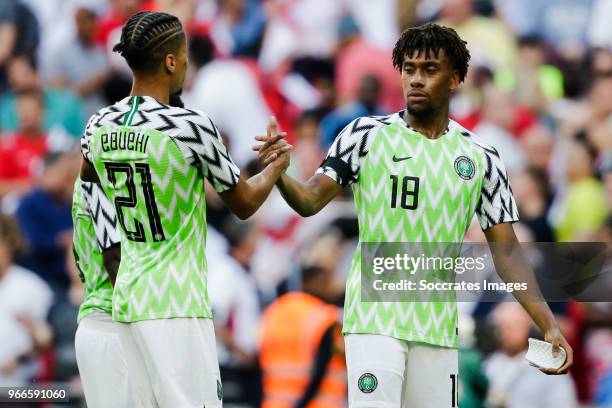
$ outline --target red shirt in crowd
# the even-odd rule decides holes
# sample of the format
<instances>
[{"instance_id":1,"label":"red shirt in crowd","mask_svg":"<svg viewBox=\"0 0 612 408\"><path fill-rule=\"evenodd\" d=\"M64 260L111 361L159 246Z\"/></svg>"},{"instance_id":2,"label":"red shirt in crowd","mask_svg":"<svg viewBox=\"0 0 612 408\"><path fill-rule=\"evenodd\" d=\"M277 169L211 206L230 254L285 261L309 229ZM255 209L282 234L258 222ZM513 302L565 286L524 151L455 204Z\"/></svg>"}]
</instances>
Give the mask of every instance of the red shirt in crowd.
<instances>
[{"instance_id":1,"label":"red shirt in crowd","mask_svg":"<svg viewBox=\"0 0 612 408\"><path fill-rule=\"evenodd\" d=\"M42 135L32 137L19 133L14 133L13 135L0 139L0 180L11 180L30 179L34 176L37 169L42 165L42 161L48 151L46 136Z\"/></svg>"},{"instance_id":2,"label":"red shirt in crowd","mask_svg":"<svg viewBox=\"0 0 612 408\"><path fill-rule=\"evenodd\" d=\"M355 100L363 78L368 75L372 75L378 78L381 83L381 103L385 109L392 112L405 108L405 103L399 75L395 69L391 60L389 51L369 44L364 39L358 39L341 51L337 59L336 68L336 87L341 98L345 100Z\"/></svg>"}]
</instances>

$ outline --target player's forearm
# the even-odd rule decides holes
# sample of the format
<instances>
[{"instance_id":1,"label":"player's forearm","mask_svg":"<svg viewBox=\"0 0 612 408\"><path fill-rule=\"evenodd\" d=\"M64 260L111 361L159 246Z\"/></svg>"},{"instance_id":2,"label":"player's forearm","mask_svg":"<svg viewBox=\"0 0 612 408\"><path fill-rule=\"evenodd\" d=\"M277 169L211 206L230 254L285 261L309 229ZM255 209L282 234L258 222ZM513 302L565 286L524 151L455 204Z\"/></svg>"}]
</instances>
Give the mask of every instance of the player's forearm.
<instances>
[{"instance_id":1,"label":"player's forearm","mask_svg":"<svg viewBox=\"0 0 612 408\"><path fill-rule=\"evenodd\" d=\"M326 204L319 200L312 184L312 179L305 183L294 179L284 173L278 180L276 184L283 197L290 207L303 217L311 216L319 212L323 207Z\"/></svg>"},{"instance_id":2,"label":"player's forearm","mask_svg":"<svg viewBox=\"0 0 612 408\"><path fill-rule=\"evenodd\" d=\"M282 167L272 165L268 165L263 171L258 174L253 176L246 181L249 187L248 197L243 203L244 205L235 213L239 218L244 219L248 218L256 212L261 206L270 193L276 182L284 170Z\"/></svg>"},{"instance_id":3,"label":"player's forearm","mask_svg":"<svg viewBox=\"0 0 612 408\"><path fill-rule=\"evenodd\" d=\"M548 305L545 301L525 301L521 303L524 308L538 327L544 333L548 332L552 328L558 327L558 324L553 314Z\"/></svg>"},{"instance_id":4,"label":"player's forearm","mask_svg":"<svg viewBox=\"0 0 612 408\"><path fill-rule=\"evenodd\" d=\"M539 328L544 332L557 325L554 316L547 304L544 300L531 266L519 243L517 242L512 244L502 244L500 248L492 248L495 266L500 277L507 283L522 283L526 284L526 290L514 291L513 294L521 304Z\"/></svg>"}]
</instances>

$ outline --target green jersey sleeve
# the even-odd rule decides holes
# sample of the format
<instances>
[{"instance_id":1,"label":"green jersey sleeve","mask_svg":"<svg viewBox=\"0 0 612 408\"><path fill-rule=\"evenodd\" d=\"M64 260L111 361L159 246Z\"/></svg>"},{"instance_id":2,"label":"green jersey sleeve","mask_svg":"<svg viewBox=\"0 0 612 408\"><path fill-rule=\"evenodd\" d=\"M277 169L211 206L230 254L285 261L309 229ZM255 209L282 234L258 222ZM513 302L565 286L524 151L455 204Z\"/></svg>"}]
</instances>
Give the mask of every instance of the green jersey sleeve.
<instances>
[{"instance_id":1,"label":"green jersey sleeve","mask_svg":"<svg viewBox=\"0 0 612 408\"><path fill-rule=\"evenodd\" d=\"M201 168L203 174L211 183L217 192L223 192L235 186L239 182L240 171L230 156L228 151L222 140L220 132L210 118L201 111L182 108L177 108L175 113L171 113L167 115L169 122L175 123L176 131L168 133L185 157L188 162Z\"/></svg>"},{"instance_id":2,"label":"green jersey sleeve","mask_svg":"<svg viewBox=\"0 0 612 408\"><path fill-rule=\"evenodd\" d=\"M519 216L517 207L507 173L504 164L498 151L493 147L479 144L483 151L485 164L485 171L481 190L480 199L476 208L476 214L482 229L485 230L497 224L508 222L515 222L519 220Z\"/></svg>"},{"instance_id":3,"label":"green jersey sleeve","mask_svg":"<svg viewBox=\"0 0 612 408\"><path fill-rule=\"evenodd\" d=\"M117 219L114 207L101 188L97 184L93 183L81 182L84 198L93 226L98 247L102 251L110 248L120 243L120 234L118 228Z\"/></svg>"}]
</instances>

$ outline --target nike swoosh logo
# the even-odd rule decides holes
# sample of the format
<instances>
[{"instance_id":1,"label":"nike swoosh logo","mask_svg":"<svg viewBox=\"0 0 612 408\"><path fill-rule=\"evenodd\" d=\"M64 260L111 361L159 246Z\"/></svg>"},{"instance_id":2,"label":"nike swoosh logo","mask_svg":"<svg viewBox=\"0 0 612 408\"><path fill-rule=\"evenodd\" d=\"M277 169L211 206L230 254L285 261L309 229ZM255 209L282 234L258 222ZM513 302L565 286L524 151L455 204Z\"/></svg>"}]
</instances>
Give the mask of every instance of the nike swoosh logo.
<instances>
[{"instance_id":1,"label":"nike swoosh logo","mask_svg":"<svg viewBox=\"0 0 612 408\"><path fill-rule=\"evenodd\" d=\"M399 158L394 155L392 158L393 162L398 162L410 159L412 158L412 156L402 157Z\"/></svg>"}]
</instances>

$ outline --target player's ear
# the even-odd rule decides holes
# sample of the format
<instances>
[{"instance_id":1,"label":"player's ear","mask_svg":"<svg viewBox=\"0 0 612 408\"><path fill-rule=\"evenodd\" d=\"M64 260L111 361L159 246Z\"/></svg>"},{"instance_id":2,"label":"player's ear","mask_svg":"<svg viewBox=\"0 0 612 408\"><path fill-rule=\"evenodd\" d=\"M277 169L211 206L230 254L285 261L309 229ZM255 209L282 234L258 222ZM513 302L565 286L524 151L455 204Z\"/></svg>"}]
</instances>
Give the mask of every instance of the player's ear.
<instances>
[{"instance_id":1,"label":"player's ear","mask_svg":"<svg viewBox=\"0 0 612 408\"><path fill-rule=\"evenodd\" d=\"M453 95L457 90L459 86L460 82L459 72L456 70L452 70L451 73L451 79L450 90Z\"/></svg>"},{"instance_id":2,"label":"player's ear","mask_svg":"<svg viewBox=\"0 0 612 408\"><path fill-rule=\"evenodd\" d=\"M164 60L165 68L169 74L174 74L174 71L175 73L177 63L175 54L167 54Z\"/></svg>"}]
</instances>

